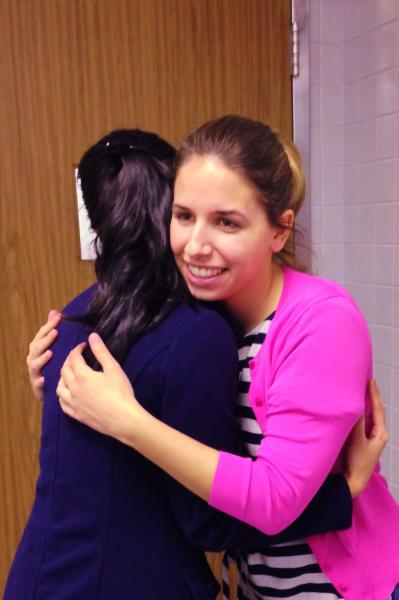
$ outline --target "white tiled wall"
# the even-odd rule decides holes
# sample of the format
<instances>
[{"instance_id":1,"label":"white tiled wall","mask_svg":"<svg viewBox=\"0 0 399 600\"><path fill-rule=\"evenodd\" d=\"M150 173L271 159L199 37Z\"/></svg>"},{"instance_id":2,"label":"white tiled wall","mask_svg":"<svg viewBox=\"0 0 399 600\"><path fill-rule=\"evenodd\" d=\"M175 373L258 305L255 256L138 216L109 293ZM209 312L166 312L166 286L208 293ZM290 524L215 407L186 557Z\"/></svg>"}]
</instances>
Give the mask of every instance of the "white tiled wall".
<instances>
[{"instance_id":1,"label":"white tiled wall","mask_svg":"<svg viewBox=\"0 0 399 600\"><path fill-rule=\"evenodd\" d=\"M312 246L314 250L314 270L324 276L340 281L353 293L366 316L373 336L376 374L385 402L391 440L383 455L383 470L399 502L399 0L311 0L311 50L310 54L311 108L311 200Z\"/></svg>"}]
</instances>

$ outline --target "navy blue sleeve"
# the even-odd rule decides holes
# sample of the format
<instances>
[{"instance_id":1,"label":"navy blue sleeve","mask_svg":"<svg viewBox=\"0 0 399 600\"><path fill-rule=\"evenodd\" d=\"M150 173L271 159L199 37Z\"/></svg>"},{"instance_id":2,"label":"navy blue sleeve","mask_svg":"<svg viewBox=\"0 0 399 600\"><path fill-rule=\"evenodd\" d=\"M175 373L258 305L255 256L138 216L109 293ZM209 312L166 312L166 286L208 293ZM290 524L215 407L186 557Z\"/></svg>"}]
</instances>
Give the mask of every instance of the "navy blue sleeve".
<instances>
[{"instance_id":1,"label":"navy blue sleeve","mask_svg":"<svg viewBox=\"0 0 399 600\"><path fill-rule=\"evenodd\" d=\"M236 401L238 370L236 343L226 322L217 314L210 311L200 311L195 319L179 332L167 352L163 364L164 389L163 406L163 420L169 425L214 448L238 454L238 430L234 413ZM167 482L171 507L180 526L191 543L202 550L217 551L228 549L244 549L253 551L274 543L290 541L318 533L351 527L352 501L345 479L341 476L330 476L304 512L292 525L277 535L269 536L210 507L207 503L190 493L171 478L167 477Z\"/></svg>"}]
</instances>

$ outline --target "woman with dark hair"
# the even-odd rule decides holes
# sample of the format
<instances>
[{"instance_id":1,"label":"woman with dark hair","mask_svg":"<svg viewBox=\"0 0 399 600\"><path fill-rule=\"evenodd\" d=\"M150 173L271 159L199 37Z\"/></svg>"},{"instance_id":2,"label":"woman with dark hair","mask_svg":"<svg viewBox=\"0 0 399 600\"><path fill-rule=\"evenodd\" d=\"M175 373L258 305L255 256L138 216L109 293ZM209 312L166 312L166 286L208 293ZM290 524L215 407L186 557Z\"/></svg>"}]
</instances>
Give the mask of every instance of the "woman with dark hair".
<instances>
[{"instance_id":1,"label":"woman with dark hair","mask_svg":"<svg viewBox=\"0 0 399 600\"><path fill-rule=\"evenodd\" d=\"M372 371L371 342L365 321L351 296L337 284L300 272L288 245L304 195L303 171L297 149L262 123L234 116L208 122L187 138L178 156L171 227L171 243L177 265L192 295L202 301L222 302L226 310L240 323L244 334L240 351L240 394L238 414L246 457L212 448L188 437L160 422L139 404L122 370L96 333L89 337L90 346L105 370L100 374L94 373L81 357L82 346L75 349L65 363L57 390L63 410L72 417L133 447L213 506L272 535L282 530L301 513L329 473L343 468L343 447L357 420L366 413L366 428L370 430L370 404L365 390ZM240 575L239 598L248 600L279 597L304 599L387 600L399 578L399 510L377 468L365 489L354 501L351 529L296 539L296 543L272 545L261 552L236 552ZM387 437L382 428L382 444ZM136 382L135 393L141 398Z\"/></svg>"},{"instance_id":2,"label":"woman with dark hair","mask_svg":"<svg viewBox=\"0 0 399 600\"><path fill-rule=\"evenodd\" d=\"M65 308L50 361L44 371L45 382L39 476L34 504L9 576L4 600L43 600L100 599L175 600L215 598L219 590L205 559L203 550L260 548L271 542L283 542L303 535L350 526L351 496L343 476L329 477L307 510L292 525L276 537L270 537L210 507L132 449L63 415L55 392L63 362L75 345L86 340L92 330L100 334L135 386L145 409L153 416L208 445L230 452L238 452L238 437L234 415L237 369L236 343L231 330L220 315L194 302L177 270L169 244L168 231L171 213L175 150L157 135L136 130L121 130L110 133L88 149L79 163L79 175L84 201L96 236L96 285L83 292ZM102 377L98 363L87 345L84 354L96 377Z\"/></svg>"}]
</instances>

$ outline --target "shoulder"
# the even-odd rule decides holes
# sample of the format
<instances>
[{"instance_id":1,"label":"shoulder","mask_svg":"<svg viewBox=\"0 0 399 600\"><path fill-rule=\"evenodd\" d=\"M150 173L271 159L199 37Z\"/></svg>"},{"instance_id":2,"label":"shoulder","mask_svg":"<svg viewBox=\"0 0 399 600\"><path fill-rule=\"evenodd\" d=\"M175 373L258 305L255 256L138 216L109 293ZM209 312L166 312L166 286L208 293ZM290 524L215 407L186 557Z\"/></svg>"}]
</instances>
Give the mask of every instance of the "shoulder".
<instances>
[{"instance_id":1,"label":"shoulder","mask_svg":"<svg viewBox=\"0 0 399 600\"><path fill-rule=\"evenodd\" d=\"M235 345L234 335L231 328L225 319L216 311L197 303L189 305L181 305L176 308L161 325L157 328L158 334L162 334L168 337L170 341L176 338L191 337L200 338L204 337L213 338L217 337Z\"/></svg>"},{"instance_id":2,"label":"shoulder","mask_svg":"<svg viewBox=\"0 0 399 600\"><path fill-rule=\"evenodd\" d=\"M172 364L176 366L183 365L191 371L198 368L209 368L210 363L214 366L223 364L223 369L235 369L237 359L237 348L235 339L231 328L224 318L216 311L197 304L190 306L181 306L171 318L173 329L173 336L165 354L164 368L168 369Z\"/></svg>"},{"instance_id":3,"label":"shoulder","mask_svg":"<svg viewBox=\"0 0 399 600\"><path fill-rule=\"evenodd\" d=\"M180 352L196 353L197 356L200 351L205 351L209 354L213 354L216 352L226 353L233 352L236 356L237 352L236 343L232 329L225 319L217 312L213 309L209 309L197 304L191 307L183 306L175 316L178 322L178 327L175 327L175 333L172 346L181 348Z\"/></svg>"},{"instance_id":4,"label":"shoulder","mask_svg":"<svg viewBox=\"0 0 399 600\"><path fill-rule=\"evenodd\" d=\"M284 279L283 304L294 304L295 298L300 299L301 303L307 303L311 304L318 301L334 297L344 297L353 300L348 292L341 286L337 283L308 273L299 272L289 268L284 268Z\"/></svg>"},{"instance_id":5,"label":"shoulder","mask_svg":"<svg viewBox=\"0 0 399 600\"><path fill-rule=\"evenodd\" d=\"M228 363L230 354L233 358L237 353L235 339L230 327L222 316L215 311L194 303L189 305L179 305L160 323L149 331L134 344L124 364L124 368L135 374L152 364L162 363L162 368L167 370L179 362L186 365L199 362L200 354L207 360L217 352L225 355Z\"/></svg>"},{"instance_id":6,"label":"shoulder","mask_svg":"<svg viewBox=\"0 0 399 600\"><path fill-rule=\"evenodd\" d=\"M59 371L69 352L80 342L86 340L88 332L87 328L82 323L72 320L71 317L76 317L84 315L87 310L90 300L95 290L96 286L92 286L82 292L68 303L62 311L63 317L58 326L58 336L52 346L53 357L44 368L43 372L45 379L51 381L51 377L59 377Z\"/></svg>"},{"instance_id":7,"label":"shoulder","mask_svg":"<svg viewBox=\"0 0 399 600\"><path fill-rule=\"evenodd\" d=\"M62 314L72 317L73 316L80 316L86 312L88 308L90 302L97 288L97 283L88 288L83 291L69 302L63 309Z\"/></svg>"},{"instance_id":8,"label":"shoulder","mask_svg":"<svg viewBox=\"0 0 399 600\"><path fill-rule=\"evenodd\" d=\"M286 317L290 316L301 317L301 320L313 319L315 315L350 315L360 323L366 325L365 320L356 302L349 292L340 285L335 282L312 275L295 271L291 269L285 269L285 284L279 312Z\"/></svg>"},{"instance_id":9,"label":"shoulder","mask_svg":"<svg viewBox=\"0 0 399 600\"><path fill-rule=\"evenodd\" d=\"M198 305L193 307L182 307L175 316L178 323L171 342L165 350L161 363L161 371L166 390L179 390L185 394L189 389L191 399L203 394L212 393L216 403L217 396L215 389L226 396L225 402L230 403L232 397L235 398L238 363L238 355L236 342L231 328L222 316L212 309L208 309Z\"/></svg>"},{"instance_id":10,"label":"shoulder","mask_svg":"<svg viewBox=\"0 0 399 600\"><path fill-rule=\"evenodd\" d=\"M75 317L83 316L87 311L91 299L95 291L97 286L93 285L82 292L70 301L62 310L62 318L58 328L59 335L52 348L56 353L62 348L70 348L77 344L79 336L85 335L86 338L88 331L86 326L79 322L71 319Z\"/></svg>"},{"instance_id":11,"label":"shoulder","mask_svg":"<svg viewBox=\"0 0 399 600\"><path fill-rule=\"evenodd\" d=\"M371 353L371 340L369 330L365 319L351 295L342 287L334 282L310 275L296 272L289 269L281 304L277 310L275 320L269 334L272 350L282 351L284 347L287 352L299 347L310 348L313 344L315 352L328 348L337 352L351 349L363 357L367 355L367 361Z\"/></svg>"}]
</instances>

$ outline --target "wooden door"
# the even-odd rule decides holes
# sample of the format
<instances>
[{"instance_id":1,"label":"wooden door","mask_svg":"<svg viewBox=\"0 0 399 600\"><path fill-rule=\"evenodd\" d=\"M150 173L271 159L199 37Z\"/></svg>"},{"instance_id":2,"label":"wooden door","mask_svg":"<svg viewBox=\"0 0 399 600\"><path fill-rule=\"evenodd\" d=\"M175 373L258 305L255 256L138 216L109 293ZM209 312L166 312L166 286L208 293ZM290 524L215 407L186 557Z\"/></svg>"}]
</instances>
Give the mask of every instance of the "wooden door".
<instances>
[{"instance_id":1,"label":"wooden door","mask_svg":"<svg viewBox=\"0 0 399 600\"><path fill-rule=\"evenodd\" d=\"M291 92L289 48L290 0L3 0L0 4L0 117L1 121L0 202L0 283L1 305L0 344L2 363L0 382L0 489L1 589L31 506L36 478L41 406L32 398L27 381L25 363L28 342L51 307L61 308L68 300L93 281L92 264L80 261L72 166L78 162L82 152L102 134L117 127L138 127L156 131L177 145L185 134L207 119L229 113L238 113L267 121L288 135L291 131ZM219 558L210 557L213 567L219 570Z\"/></svg>"}]
</instances>

